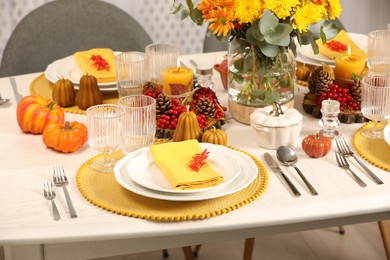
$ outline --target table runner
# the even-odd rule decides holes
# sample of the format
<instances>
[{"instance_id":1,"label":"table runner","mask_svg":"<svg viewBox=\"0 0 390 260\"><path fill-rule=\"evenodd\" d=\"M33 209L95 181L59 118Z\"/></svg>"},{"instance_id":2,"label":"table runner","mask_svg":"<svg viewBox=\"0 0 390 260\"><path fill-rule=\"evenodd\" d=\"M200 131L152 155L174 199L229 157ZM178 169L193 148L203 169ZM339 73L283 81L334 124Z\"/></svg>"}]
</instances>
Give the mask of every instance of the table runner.
<instances>
[{"instance_id":1,"label":"table runner","mask_svg":"<svg viewBox=\"0 0 390 260\"><path fill-rule=\"evenodd\" d=\"M369 122L357 130L353 137L353 144L359 154L366 160L372 164L378 167L387 171L390 171L390 146L382 139L372 139L364 137L361 132L364 128L372 126L373 122Z\"/></svg>"},{"instance_id":2,"label":"table runner","mask_svg":"<svg viewBox=\"0 0 390 260\"><path fill-rule=\"evenodd\" d=\"M50 82L44 75L45 74L41 74L31 82L30 87L30 93L33 95L37 95L52 99L52 93L53 83ZM102 92L103 94L103 103L112 104L117 104L118 100L118 96L117 92ZM75 106L68 107L64 107L65 112L73 113L78 114L85 114L85 110L80 109L77 105L73 105Z\"/></svg>"},{"instance_id":3,"label":"table runner","mask_svg":"<svg viewBox=\"0 0 390 260\"><path fill-rule=\"evenodd\" d=\"M258 175L254 181L248 186L242 190L232 194L217 198L199 201L194 201L184 202L161 200L145 197L132 192L124 188L117 182L113 173L100 173L92 170L89 166L92 162L102 156L101 154L90 159L81 166L78 171L76 177L77 186L82 195L91 203L106 210L118 214L138 218L159 221L176 221L200 219L206 219L232 211L253 201L259 197L265 190L268 184L268 173L266 167L254 156L242 150L232 147L229 148L245 153L253 159L258 169ZM124 156L121 152L116 155L119 159Z\"/></svg>"}]
</instances>

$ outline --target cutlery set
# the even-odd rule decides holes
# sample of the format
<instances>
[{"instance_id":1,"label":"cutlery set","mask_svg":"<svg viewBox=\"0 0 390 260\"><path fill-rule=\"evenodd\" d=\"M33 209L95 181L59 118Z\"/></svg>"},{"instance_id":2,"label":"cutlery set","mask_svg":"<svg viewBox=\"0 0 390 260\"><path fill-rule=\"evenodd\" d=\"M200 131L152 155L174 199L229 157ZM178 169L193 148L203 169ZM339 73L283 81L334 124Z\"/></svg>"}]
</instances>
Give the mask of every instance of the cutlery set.
<instances>
[{"instance_id":1,"label":"cutlery set","mask_svg":"<svg viewBox=\"0 0 390 260\"><path fill-rule=\"evenodd\" d=\"M76 218L77 214L75 210L73 205L66 187L66 184L68 184L68 181L63 167L59 167L54 167L53 170L53 182L45 182L44 185L44 196L46 199L51 201L54 219L58 220L61 218L57 207L54 200L56 198L56 194L54 190L54 186L61 187L62 185L66 199L70 214L71 218ZM54 181L54 185L53 184Z\"/></svg>"},{"instance_id":2,"label":"cutlery set","mask_svg":"<svg viewBox=\"0 0 390 260\"><path fill-rule=\"evenodd\" d=\"M339 167L344 169L350 173L361 187L365 187L367 186L358 176L355 172L351 170L350 166L347 160L347 157L353 157L359 164L369 175L377 184L383 184L383 181L378 178L372 171L359 160L349 147L343 137L339 137L335 139L339 152L335 152L336 158L337 163ZM301 172L295 165L298 159L294 151L290 148L286 146L282 146L277 149L276 154L279 161L285 166L292 166L297 172L310 191L312 195L318 195L317 191L314 188ZM272 157L269 153L264 153L264 158L266 162L273 171L280 174L286 182L296 197L297 196L301 196L301 194L298 190Z\"/></svg>"}]
</instances>

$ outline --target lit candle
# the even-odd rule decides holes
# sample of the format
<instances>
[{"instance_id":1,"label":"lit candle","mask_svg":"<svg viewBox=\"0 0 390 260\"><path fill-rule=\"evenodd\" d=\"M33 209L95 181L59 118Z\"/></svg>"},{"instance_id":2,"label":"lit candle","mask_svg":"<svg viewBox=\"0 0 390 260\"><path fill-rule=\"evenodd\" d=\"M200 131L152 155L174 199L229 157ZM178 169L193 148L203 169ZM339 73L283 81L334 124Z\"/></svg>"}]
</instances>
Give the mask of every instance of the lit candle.
<instances>
[{"instance_id":1,"label":"lit candle","mask_svg":"<svg viewBox=\"0 0 390 260\"><path fill-rule=\"evenodd\" d=\"M178 95L191 91L191 90L193 83L193 73L192 69L180 67L176 67L178 68L171 68L167 69L162 72L163 84L163 91L165 94L172 95Z\"/></svg>"},{"instance_id":2,"label":"lit candle","mask_svg":"<svg viewBox=\"0 0 390 260\"><path fill-rule=\"evenodd\" d=\"M323 100L321 104L321 111L325 113L334 113L339 112L340 108L340 102L336 100L326 99L328 100Z\"/></svg>"},{"instance_id":3,"label":"lit candle","mask_svg":"<svg viewBox=\"0 0 390 260\"><path fill-rule=\"evenodd\" d=\"M348 45L348 55L340 56L336 58L335 69L335 79L351 80L353 76L353 74L359 75L359 77L362 73L365 67L365 60L363 57L355 55L351 55L351 52L350 45Z\"/></svg>"}]
</instances>

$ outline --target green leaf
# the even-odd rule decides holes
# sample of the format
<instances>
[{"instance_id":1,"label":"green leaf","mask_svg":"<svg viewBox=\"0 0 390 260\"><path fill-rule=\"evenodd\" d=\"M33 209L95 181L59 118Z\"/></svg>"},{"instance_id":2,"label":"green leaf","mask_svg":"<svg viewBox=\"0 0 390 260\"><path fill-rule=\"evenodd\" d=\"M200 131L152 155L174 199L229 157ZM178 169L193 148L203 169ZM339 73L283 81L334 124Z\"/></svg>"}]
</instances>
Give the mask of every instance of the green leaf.
<instances>
[{"instance_id":1,"label":"green leaf","mask_svg":"<svg viewBox=\"0 0 390 260\"><path fill-rule=\"evenodd\" d=\"M261 52L266 56L272 58L276 57L279 51L279 47L275 45L269 44L265 42L261 42L259 45Z\"/></svg>"},{"instance_id":2,"label":"green leaf","mask_svg":"<svg viewBox=\"0 0 390 260\"><path fill-rule=\"evenodd\" d=\"M294 40L293 40L291 40L288 48L293 52L295 58L296 56L297 58L296 45Z\"/></svg>"},{"instance_id":3,"label":"green leaf","mask_svg":"<svg viewBox=\"0 0 390 260\"><path fill-rule=\"evenodd\" d=\"M269 43L274 45L285 46L285 47L289 45L290 41L290 33L291 33L293 29L290 25L286 24L278 24L275 29L275 30L269 32L269 34L265 35L264 34L264 39Z\"/></svg>"},{"instance_id":4,"label":"green leaf","mask_svg":"<svg viewBox=\"0 0 390 260\"><path fill-rule=\"evenodd\" d=\"M182 11L181 9L180 16L181 21L182 20L186 19L189 15L189 11L187 9L183 9Z\"/></svg>"},{"instance_id":5,"label":"green leaf","mask_svg":"<svg viewBox=\"0 0 390 260\"><path fill-rule=\"evenodd\" d=\"M278 19L273 13L266 9L261 17L259 25L260 31L263 35L266 35L276 28L279 23L279 21Z\"/></svg>"},{"instance_id":6,"label":"green leaf","mask_svg":"<svg viewBox=\"0 0 390 260\"><path fill-rule=\"evenodd\" d=\"M261 33L259 25L260 20L257 20L253 22L251 27L249 28L252 28L252 34L255 39L260 42L260 41L264 41L264 35Z\"/></svg>"},{"instance_id":7,"label":"green leaf","mask_svg":"<svg viewBox=\"0 0 390 260\"><path fill-rule=\"evenodd\" d=\"M201 25L203 24L203 16L202 18L203 14L201 10L200 12L200 10L195 8L196 9L190 9L190 14L189 14L194 23L200 26Z\"/></svg>"},{"instance_id":8,"label":"green leaf","mask_svg":"<svg viewBox=\"0 0 390 260\"><path fill-rule=\"evenodd\" d=\"M328 40L332 39L337 36L337 35L341 30L342 29L333 23L329 21L325 21L322 26L321 29L321 39L326 38L325 42L323 41L324 44L327 40Z\"/></svg>"},{"instance_id":9,"label":"green leaf","mask_svg":"<svg viewBox=\"0 0 390 260\"><path fill-rule=\"evenodd\" d=\"M186 0L186 3L188 7L190 10L194 9L193 3L192 0Z\"/></svg>"},{"instance_id":10,"label":"green leaf","mask_svg":"<svg viewBox=\"0 0 390 260\"><path fill-rule=\"evenodd\" d=\"M251 44L257 45L258 43L257 39L253 36L253 33L254 29L255 28L251 27L247 29L246 34L246 40Z\"/></svg>"},{"instance_id":11,"label":"green leaf","mask_svg":"<svg viewBox=\"0 0 390 260\"><path fill-rule=\"evenodd\" d=\"M176 15L176 14L184 8L182 4L180 3L179 5L175 5L174 3L173 8L172 14Z\"/></svg>"}]
</instances>

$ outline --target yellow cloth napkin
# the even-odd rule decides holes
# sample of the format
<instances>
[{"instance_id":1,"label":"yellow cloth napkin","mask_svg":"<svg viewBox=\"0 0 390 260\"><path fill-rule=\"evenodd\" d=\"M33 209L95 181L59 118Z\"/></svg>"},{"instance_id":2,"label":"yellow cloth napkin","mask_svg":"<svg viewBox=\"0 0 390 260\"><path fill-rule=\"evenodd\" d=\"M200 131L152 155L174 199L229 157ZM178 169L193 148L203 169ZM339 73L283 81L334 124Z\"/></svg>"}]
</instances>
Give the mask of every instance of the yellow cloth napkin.
<instances>
[{"instance_id":1,"label":"yellow cloth napkin","mask_svg":"<svg viewBox=\"0 0 390 260\"><path fill-rule=\"evenodd\" d=\"M112 50L107 48L94 48L89 50L76 52L73 56L77 64L81 70L83 74L87 73L96 77L98 83L115 82L116 80L116 71L115 56ZM98 70L96 66L94 66L94 61L90 59L94 55L99 55L109 63L109 69Z\"/></svg>"},{"instance_id":2,"label":"yellow cloth napkin","mask_svg":"<svg viewBox=\"0 0 390 260\"><path fill-rule=\"evenodd\" d=\"M191 162L194 155L203 151L197 140L194 139L181 142L174 142L154 145L149 148L155 162L171 184L174 189L184 190L185 189L196 189L209 187L217 185L223 181L223 177L208 163L202 166L198 172L194 171L189 168L189 163Z\"/></svg>"},{"instance_id":3,"label":"yellow cloth napkin","mask_svg":"<svg viewBox=\"0 0 390 260\"><path fill-rule=\"evenodd\" d=\"M331 40L336 41L343 43L341 44L349 44L351 48L351 55L354 55L362 57L365 59L367 58L367 53L358 47L354 42L348 35L344 30L341 30L336 37ZM325 56L330 59L335 60L339 56L343 56L348 54L347 50L343 52L337 52L328 48L327 46L323 44L321 39L319 39L316 41L319 47L319 53Z\"/></svg>"}]
</instances>

